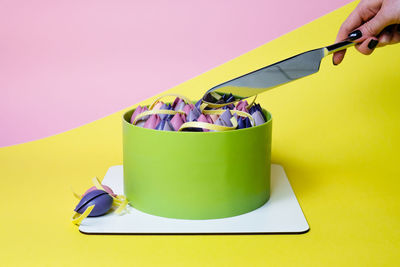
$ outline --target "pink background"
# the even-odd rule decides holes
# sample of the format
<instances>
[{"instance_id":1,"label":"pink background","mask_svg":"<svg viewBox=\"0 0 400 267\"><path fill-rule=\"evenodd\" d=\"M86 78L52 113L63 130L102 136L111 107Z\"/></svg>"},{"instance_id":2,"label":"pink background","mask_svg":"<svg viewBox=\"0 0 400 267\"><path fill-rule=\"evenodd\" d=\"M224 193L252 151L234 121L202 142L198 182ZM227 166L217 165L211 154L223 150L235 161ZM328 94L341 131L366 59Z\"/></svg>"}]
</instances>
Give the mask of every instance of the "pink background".
<instances>
[{"instance_id":1,"label":"pink background","mask_svg":"<svg viewBox=\"0 0 400 267\"><path fill-rule=\"evenodd\" d=\"M346 0L323 1L317 0L298 1L294 0L264 1L182 1L80 1L66 0L10 1L0 0L0 147L35 140L77 127L115 112L172 87L242 54L350 2Z\"/></svg>"}]
</instances>

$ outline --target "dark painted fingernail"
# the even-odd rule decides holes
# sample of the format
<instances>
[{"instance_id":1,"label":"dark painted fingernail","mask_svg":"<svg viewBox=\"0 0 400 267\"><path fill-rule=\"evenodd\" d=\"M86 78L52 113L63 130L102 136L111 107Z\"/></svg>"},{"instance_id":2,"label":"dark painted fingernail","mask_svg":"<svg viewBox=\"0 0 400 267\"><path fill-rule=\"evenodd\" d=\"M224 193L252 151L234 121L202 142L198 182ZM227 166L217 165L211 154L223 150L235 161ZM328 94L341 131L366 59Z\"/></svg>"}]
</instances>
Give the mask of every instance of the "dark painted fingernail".
<instances>
[{"instance_id":1,"label":"dark painted fingernail","mask_svg":"<svg viewBox=\"0 0 400 267\"><path fill-rule=\"evenodd\" d=\"M371 51L372 50L377 46L378 42L378 40L373 39L368 43L368 47Z\"/></svg>"},{"instance_id":2,"label":"dark painted fingernail","mask_svg":"<svg viewBox=\"0 0 400 267\"><path fill-rule=\"evenodd\" d=\"M360 30L356 30L354 31L348 35L348 37L350 40L354 40L358 39L362 37L362 32Z\"/></svg>"}]
</instances>

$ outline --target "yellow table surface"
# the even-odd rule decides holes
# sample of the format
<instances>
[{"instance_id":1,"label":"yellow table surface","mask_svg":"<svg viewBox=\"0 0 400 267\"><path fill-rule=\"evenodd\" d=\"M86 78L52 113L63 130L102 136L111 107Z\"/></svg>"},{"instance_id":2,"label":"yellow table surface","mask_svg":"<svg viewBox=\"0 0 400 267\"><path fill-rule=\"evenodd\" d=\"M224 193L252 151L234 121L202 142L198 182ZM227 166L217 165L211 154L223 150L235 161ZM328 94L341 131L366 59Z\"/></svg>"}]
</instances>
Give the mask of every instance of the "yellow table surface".
<instances>
[{"instance_id":1,"label":"yellow table surface","mask_svg":"<svg viewBox=\"0 0 400 267\"><path fill-rule=\"evenodd\" d=\"M2 266L70 266L74 265L97 266L206 266L400 266L400 252L400 118L400 44L376 50L372 56L363 56L351 48L341 66L333 66L330 58L324 59L319 73L265 93L258 98L259 102L274 115L272 161L283 165L311 228L308 233L300 235L219 235L169 236L83 235L69 220L76 202L69 187L81 192L89 187L93 176L103 177L110 166L122 164L122 152L121 111L86 125L58 135L28 143L0 149L0 190L2 196L0 237L1 241L0 260ZM205 90L220 82L298 53L332 43L341 23L354 7L352 3L294 31L168 91L186 95L197 100Z\"/></svg>"}]
</instances>

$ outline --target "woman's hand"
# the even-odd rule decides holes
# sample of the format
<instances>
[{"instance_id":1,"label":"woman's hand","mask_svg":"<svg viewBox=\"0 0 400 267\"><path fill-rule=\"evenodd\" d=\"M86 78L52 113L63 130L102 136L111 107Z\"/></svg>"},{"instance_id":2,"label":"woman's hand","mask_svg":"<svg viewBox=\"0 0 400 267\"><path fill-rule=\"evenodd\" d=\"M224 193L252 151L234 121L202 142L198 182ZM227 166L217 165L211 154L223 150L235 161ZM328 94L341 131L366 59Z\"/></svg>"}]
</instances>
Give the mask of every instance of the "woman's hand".
<instances>
[{"instance_id":1,"label":"woman's hand","mask_svg":"<svg viewBox=\"0 0 400 267\"><path fill-rule=\"evenodd\" d=\"M400 0L362 0L355 9L349 16L342 25L337 35L336 42L340 42L348 38L357 42L356 49L363 54L368 55L372 53L376 46L380 47L400 42ZM334 53L333 58L333 64L335 65L340 64L343 59L345 54L345 50Z\"/></svg>"}]
</instances>

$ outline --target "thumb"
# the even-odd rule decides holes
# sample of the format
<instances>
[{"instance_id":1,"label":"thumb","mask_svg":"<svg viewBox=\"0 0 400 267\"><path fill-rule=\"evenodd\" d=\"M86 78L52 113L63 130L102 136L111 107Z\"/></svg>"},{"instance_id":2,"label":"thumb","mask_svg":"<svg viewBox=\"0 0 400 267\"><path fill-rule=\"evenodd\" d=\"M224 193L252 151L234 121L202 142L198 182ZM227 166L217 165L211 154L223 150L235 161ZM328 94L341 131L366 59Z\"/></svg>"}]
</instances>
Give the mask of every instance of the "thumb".
<instances>
[{"instance_id":1,"label":"thumb","mask_svg":"<svg viewBox=\"0 0 400 267\"><path fill-rule=\"evenodd\" d=\"M381 12L378 12L375 17L368 21L358 28L362 33L362 39L359 40L362 41L371 37L377 36L388 24L389 26L389 21L383 16Z\"/></svg>"}]
</instances>

